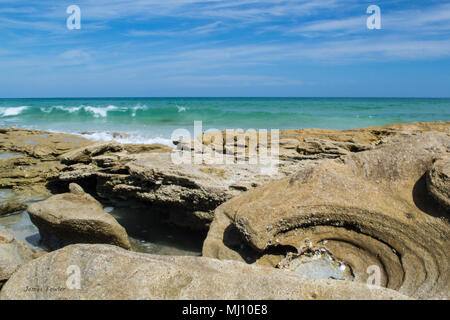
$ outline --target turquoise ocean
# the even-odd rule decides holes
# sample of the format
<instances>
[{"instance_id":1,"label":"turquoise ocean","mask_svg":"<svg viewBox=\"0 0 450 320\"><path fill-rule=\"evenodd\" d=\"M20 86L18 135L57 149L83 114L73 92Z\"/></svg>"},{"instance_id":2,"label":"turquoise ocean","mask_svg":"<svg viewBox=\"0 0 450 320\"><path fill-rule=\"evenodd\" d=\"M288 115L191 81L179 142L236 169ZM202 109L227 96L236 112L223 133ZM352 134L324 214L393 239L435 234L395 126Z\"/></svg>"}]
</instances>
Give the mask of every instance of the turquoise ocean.
<instances>
[{"instance_id":1,"label":"turquoise ocean","mask_svg":"<svg viewBox=\"0 0 450 320\"><path fill-rule=\"evenodd\" d=\"M171 145L171 134L175 129L183 128L193 132L194 121L202 121L204 130L213 129L290 129L310 128L349 129L403 122L424 121L450 121L450 99L406 98L94 98L56 98L54 99L0 99L0 127L15 126L21 128L36 129L57 132L82 134L91 140L104 141L113 139L113 133L124 133L123 137L115 140L125 143L160 143Z\"/></svg>"}]
</instances>

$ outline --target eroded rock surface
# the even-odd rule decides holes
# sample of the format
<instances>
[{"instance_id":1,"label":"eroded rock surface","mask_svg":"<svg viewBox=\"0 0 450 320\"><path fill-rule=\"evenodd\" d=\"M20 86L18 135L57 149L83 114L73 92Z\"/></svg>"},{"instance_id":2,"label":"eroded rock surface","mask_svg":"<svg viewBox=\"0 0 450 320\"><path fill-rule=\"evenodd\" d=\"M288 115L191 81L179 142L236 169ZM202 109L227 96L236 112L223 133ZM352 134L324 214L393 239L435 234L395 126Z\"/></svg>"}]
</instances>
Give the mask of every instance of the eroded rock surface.
<instances>
[{"instance_id":1,"label":"eroded rock surface","mask_svg":"<svg viewBox=\"0 0 450 320\"><path fill-rule=\"evenodd\" d=\"M98 148L104 151L94 154L84 149L75 151L68 155L63 155L63 162L73 164L64 169L57 180L61 183L75 182L87 187L93 184L95 188L94 192L102 198L136 200L140 201L149 205L149 214L162 213L170 221L181 226L197 229L206 229L213 218L212 213L218 205L235 196L258 185L265 183L274 178L281 178L286 175L281 172L275 175L262 175L259 167L246 164L240 165L233 163L217 165L199 164L174 164L172 160L171 149L162 146L151 149L147 147L142 153L137 147L119 148L107 147L103 144L88 147L92 150ZM82 159L81 163L76 162L72 159ZM90 158L83 158L88 154Z\"/></svg>"},{"instance_id":2,"label":"eroded rock surface","mask_svg":"<svg viewBox=\"0 0 450 320\"><path fill-rule=\"evenodd\" d=\"M371 273L367 272L377 267L380 272L380 284L410 296L421 298L450 298L450 226L445 212L429 194L426 184L426 176L429 169L432 184L441 196L445 191L442 165L438 162L433 163L433 159L447 155L450 150L450 137L449 133L425 132L396 137L373 150L347 155L335 160L326 160L315 166L300 170L288 178L273 182L234 198L219 207L215 212L216 218L212 224L203 248L203 255L221 259L230 259L280 267L292 267L301 273L303 269L293 262L294 258L305 263L310 255L330 255L341 270L350 269L354 281L367 282Z\"/></svg>"},{"instance_id":3,"label":"eroded rock surface","mask_svg":"<svg viewBox=\"0 0 450 320\"><path fill-rule=\"evenodd\" d=\"M0 299L173 299L192 299L196 300L215 299L384 299L406 299L406 297L394 291L378 287L371 287L357 283L342 281L304 279L290 272L245 264L234 261L222 261L205 258L160 256L130 252L113 246L103 245L72 245L48 254L20 268L5 285L0 293ZM67 271L70 266L78 266L80 270L80 288L70 290L65 286L68 279ZM61 288L61 290L41 290L45 288ZM24 288L33 288L25 291Z\"/></svg>"},{"instance_id":4,"label":"eroded rock surface","mask_svg":"<svg viewBox=\"0 0 450 320\"><path fill-rule=\"evenodd\" d=\"M436 159L432 167L429 171L427 175L427 186L430 193L435 200L441 205L443 210L450 214L450 156L446 155L441 158Z\"/></svg>"},{"instance_id":5,"label":"eroded rock surface","mask_svg":"<svg viewBox=\"0 0 450 320\"><path fill-rule=\"evenodd\" d=\"M53 196L43 201L33 204L27 208L32 222L38 227L42 241L50 248L55 248L54 242L57 242L56 247L70 243L102 243L113 244L124 248L129 249L130 245L126 231L113 217L104 211L102 205L90 195L84 192L82 188L74 183L69 186L71 192ZM56 236L57 240L53 238Z\"/></svg>"},{"instance_id":6,"label":"eroded rock surface","mask_svg":"<svg viewBox=\"0 0 450 320\"><path fill-rule=\"evenodd\" d=\"M5 188L22 187L26 185L31 185L39 183L45 183L50 179L56 176L63 166L58 159L59 156L72 150L90 145L92 142L81 137L67 134L53 133L44 132L33 130L12 129L0 129L0 188Z\"/></svg>"},{"instance_id":7,"label":"eroded rock surface","mask_svg":"<svg viewBox=\"0 0 450 320\"><path fill-rule=\"evenodd\" d=\"M203 299L216 298L252 299L275 298L397 298L405 296L381 289L374 294L364 283L371 279L368 271L379 270L381 285L417 298L449 298L449 261L448 184L449 122L401 124L344 131L312 129L280 131L280 164L275 174L262 173L258 166L237 164L238 160L248 160L249 153L271 145L258 139L256 147L245 141L205 140L204 145L234 161L225 165L207 164L174 165L171 156L172 148L159 145L122 145L115 142L93 143L80 137L14 129L0 129L0 187L15 192L19 205L39 195L49 197L48 187L55 192L66 192L70 183L75 182L83 187L70 186L71 193L50 197L47 208L37 203L33 222L39 227L44 240L50 242L53 234L67 242L98 242L130 247L125 232L104 216L100 205L82 190L110 200L137 200L149 206L148 214L163 213L173 223L196 229L205 229L214 220L204 246L203 255L226 260L234 260L272 267L263 271L255 266L205 259L143 256L107 246L70 246L21 269L2 297L7 298L151 298ZM78 262L88 277L85 292L19 292L19 286L63 286L67 278L66 261ZM342 279L347 281L304 279L296 283L297 276ZM122 290L127 287L128 265L133 271L130 289ZM177 142L177 148L192 148L192 142ZM110 274L102 272L104 263L111 263ZM15 206L2 203L9 213ZM153 275L147 266L159 271ZM114 283L116 273L120 281ZM100 261L100 267L91 267ZM99 283L94 279L100 274Z\"/></svg>"},{"instance_id":8,"label":"eroded rock surface","mask_svg":"<svg viewBox=\"0 0 450 320\"><path fill-rule=\"evenodd\" d=\"M22 209L27 202L49 197L51 193L46 187L47 183L57 177L61 169L65 167L57 157L72 150L90 145L92 142L81 137L73 135L45 132L33 130L25 130L13 128L8 129L0 129L0 194L5 191L14 194L8 196L8 199L4 200L0 198L0 215L12 213Z\"/></svg>"},{"instance_id":9,"label":"eroded rock surface","mask_svg":"<svg viewBox=\"0 0 450 320\"><path fill-rule=\"evenodd\" d=\"M28 207L24 204L15 202L16 201L8 201L0 203L0 216L9 214L25 210Z\"/></svg>"},{"instance_id":10,"label":"eroded rock surface","mask_svg":"<svg viewBox=\"0 0 450 320\"><path fill-rule=\"evenodd\" d=\"M270 149L271 137L265 142L257 135L257 145L252 145L247 139L227 141L225 133L218 133L222 139L217 139L217 134L203 134L201 147L209 147L212 151L223 155L227 160L226 165L201 163L175 165L172 160L170 148L156 145L152 148L141 146L123 146L114 142L98 144L77 150L61 156L63 162L70 165L61 171L57 181L62 184L75 182L101 197L111 199L132 199L142 201L150 206L149 214L157 212L165 215L170 222L195 229L207 229L213 218L215 208L235 196L276 179L281 179L303 168L309 168L326 159L333 159L378 148L394 140L429 131L449 132L450 124L441 122L401 124L344 131L334 130L306 129L302 130L281 130L279 138L279 165L275 172L265 173L261 166L247 163L241 164L237 162L248 160L252 148L260 149L264 145ZM194 141L178 141L176 150L194 150ZM239 138L239 133L234 136Z\"/></svg>"},{"instance_id":11,"label":"eroded rock surface","mask_svg":"<svg viewBox=\"0 0 450 320\"><path fill-rule=\"evenodd\" d=\"M22 242L15 239L13 235L6 229L0 227L0 289L4 282L9 279L12 274L22 265L28 262L37 257L37 253L31 249Z\"/></svg>"}]
</instances>

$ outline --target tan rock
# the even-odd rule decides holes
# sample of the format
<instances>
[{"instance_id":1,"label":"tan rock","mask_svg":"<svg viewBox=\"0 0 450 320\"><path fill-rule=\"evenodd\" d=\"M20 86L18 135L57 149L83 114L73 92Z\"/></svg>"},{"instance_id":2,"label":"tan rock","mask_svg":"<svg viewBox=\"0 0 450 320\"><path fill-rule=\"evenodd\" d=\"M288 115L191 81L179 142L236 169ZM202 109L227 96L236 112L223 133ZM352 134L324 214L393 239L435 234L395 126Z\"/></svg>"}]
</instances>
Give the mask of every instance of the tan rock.
<instances>
[{"instance_id":1,"label":"tan rock","mask_svg":"<svg viewBox=\"0 0 450 320\"><path fill-rule=\"evenodd\" d=\"M102 205L90 195L84 192L80 186L71 183L70 187L71 193L55 195L43 201L31 205L28 208L31 220L39 229L42 239L49 247L53 247L51 237L55 236L65 244L70 243L102 243L113 244L124 248L129 249L130 245L126 231L113 217L104 211Z\"/></svg>"},{"instance_id":2,"label":"tan rock","mask_svg":"<svg viewBox=\"0 0 450 320\"><path fill-rule=\"evenodd\" d=\"M25 130L11 128L0 130L0 164L0 188L21 188L30 187L31 189L38 185L42 186L58 176L59 172L64 166L58 161L58 156L71 150L92 144L93 143L81 137L73 135L53 133L31 130Z\"/></svg>"},{"instance_id":3,"label":"tan rock","mask_svg":"<svg viewBox=\"0 0 450 320\"><path fill-rule=\"evenodd\" d=\"M9 129L3 129L0 133L0 138L2 142L0 149L3 152L8 152L24 154L36 159L55 160L58 156L71 150L92 144L92 142L80 136L60 133L54 133L35 130L28 130L11 128Z\"/></svg>"},{"instance_id":4,"label":"tan rock","mask_svg":"<svg viewBox=\"0 0 450 320\"><path fill-rule=\"evenodd\" d=\"M28 207L24 204L11 201L6 201L8 202L0 203L0 216L17 212L25 210Z\"/></svg>"},{"instance_id":5,"label":"tan rock","mask_svg":"<svg viewBox=\"0 0 450 320\"><path fill-rule=\"evenodd\" d=\"M434 158L447 153L450 149L450 134L427 132L398 137L374 150L351 154L335 160L326 160L313 167L301 170L292 176L248 192L232 199L218 208L203 248L203 256L225 259L231 259L281 267L302 263L312 254L329 255L340 265L351 268L354 281L366 282L369 278L368 269L372 266L379 267L381 284L415 298L450 298L450 227L445 212L433 205L434 201L427 192L425 182L425 173L432 168ZM292 258L301 259L294 264Z\"/></svg>"},{"instance_id":6,"label":"tan rock","mask_svg":"<svg viewBox=\"0 0 450 320\"><path fill-rule=\"evenodd\" d=\"M432 167L429 171L427 175L427 186L430 193L435 200L442 206L443 210L446 210L450 215L450 155L442 158L435 161Z\"/></svg>"},{"instance_id":7,"label":"tan rock","mask_svg":"<svg viewBox=\"0 0 450 320\"><path fill-rule=\"evenodd\" d=\"M62 170L59 176L59 181L66 183L74 182L86 185L94 183L96 193L103 198L136 200L152 205L152 212L159 212L165 214L170 221L176 224L194 229L205 229L212 220L212 211L219 205L234 196L259 184L265 183L274 178L281 178L286 176L282 171L277 175L262 175L259 166L228 164L219 165L197 164L182 164L178 165L173 163L171 153L161 152L159 148L149 150L144 152L132 153L126 151L104 154L91 157L88 164L78 163ZM129 149L135 151L139 150Z\"/></svg>"},{"instance_id":8,"label":"tan rock","mask_svg":"<svg viewBox=\"0 0 450 320\"><path fill-rule=\"evenodd\" d=\"M378 287L371 287L357 283L342 281L304 279L291 272L243 264L238 262L192 257L176 257L139 254L108 245L72 245L48 254L20 268L5 285L0 294L0 299L134 299L150 299L154 300L165 299L197 300L204 299L247 299L251 300L270 299L405 299L408 298L394 291ZM71 273L66 272L71 265L80 269L80 287L76 290L76 282L70 282L73 289L69 289L66 284ZM53 290L43 290L43 288L56 288Z\"/></svg>"},{"instance_id":9,"label":"tan rock","mask_svg":"<svg viewBox=\"0 0 450 320\"><path fill-rule=\"evenodd\" d=\"M6 229L0 227L0 288L2 283L9 279L12 274L22 265L30 261L36 257L36 253L22 242L15 239L13 235Z\"/></svg>"},{"instance_id":10,"label":"tan rock","mask_svg":"<svg viewBox=\"0 0 450 320\"><path fill-rule=\"evenodd\" d=\"M123 149L122 145L114 141L110 141L112 142L97 143L84 147L79 148L64 154L60 158L62 163L66 164L83 163L91 163L92 157L102 155L110 151L115 152L122 151Z\"/></svg>"},{"instance_id":11,"label":"tan rock","mask_svg":"<svg viewBox=\"0 0 450 320\"><path fill-rule=\"evenodd\" d=\"M176 165L171 161L170 148L154 145L145 147L141 145L124 145L120 147L115 143L106 143L89 146L62 156L63 161L73 164L61 170L58 180L64 184L75 182L104 198L136 200L141 201L152 206L152 212L162 212L173 223L194 229L207 229L213 218L216 207L235 196L276 179L281 179L303 168L310 167L325 159L332 159L355 153L364 152L399 139L424 132L433 131L449 132L450 123L434 122L436 123L423 123L401 124L352 130L323 130L319 129L285 130L280 131L280 160L278 170L275 174L264 173L260 166L247 163L238 165L237 160L248 160L250 146L258 150L264 143L260 136L257 136L258 145L253 146L245 139L229 141L217 139L217 135L226 133L206 133L196 139L203 138L202 144L219 154L224 154L228 164L218 165L204 163L181 165ZM194 146L194 141L178 141L176 150L191 150Z\"/></svg>"}]
</instances>

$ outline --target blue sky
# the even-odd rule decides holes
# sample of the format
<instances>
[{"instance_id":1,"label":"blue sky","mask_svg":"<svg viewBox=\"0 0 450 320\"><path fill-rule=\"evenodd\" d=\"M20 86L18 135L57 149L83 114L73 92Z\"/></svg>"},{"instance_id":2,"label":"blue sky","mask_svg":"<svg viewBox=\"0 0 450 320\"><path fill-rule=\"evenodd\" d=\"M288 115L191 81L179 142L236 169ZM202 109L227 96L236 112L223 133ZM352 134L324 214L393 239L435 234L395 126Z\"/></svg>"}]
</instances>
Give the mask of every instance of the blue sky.
<instances>
[{"instance_id":1,"label":"blue sky","mask_svg":"<svg viewBox=\"0 0 450 320\"><path fill-rule=\"evenodd\" d=\"M265 96L450 97L450 1L429 1L293 0L212 0L93 0L45 1L0 0L0 97L14 97L179 96ZM81 8L81 30L68 30L66 26L66 7L74 4ZM366 28L367 7L373 4L381 8L382 30L370 30Z\"/></svg>"}]
</instances>

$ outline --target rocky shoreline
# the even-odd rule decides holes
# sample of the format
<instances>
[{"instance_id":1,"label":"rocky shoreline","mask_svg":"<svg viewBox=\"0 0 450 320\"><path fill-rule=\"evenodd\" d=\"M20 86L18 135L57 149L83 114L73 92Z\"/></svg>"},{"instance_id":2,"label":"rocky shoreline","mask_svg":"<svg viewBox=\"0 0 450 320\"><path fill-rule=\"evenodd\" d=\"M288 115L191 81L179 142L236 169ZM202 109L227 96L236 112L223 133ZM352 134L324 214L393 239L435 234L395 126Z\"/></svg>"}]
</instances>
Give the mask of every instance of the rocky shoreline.
<instances>
[{"instance_id":1,"label":"rocky shoreline","mask_svg":"<svg viewBox=\"0 0 450 320\"><path fill-rule=\"evenodd\" d=\"M0 299L281 299L450 299L450 122L400 124L343 131L311 129L281 131L279 141L279 167L276 174L262 174L257 165L233 163L225 165L200 164L176 165L171 161L172 148L161 145L123 145L116 142L96 143L78 136L12 128L0 130L0 190L6 194L0 205L0 216L13 214L28 208L31 220L39 228L41 239L52 252L36 254L24 251L6 230L0 229L5 235L0 234L0 283L8 280L0 293ZM166 222L197 232L208 232L203 248L203 257L166 257L132 252L125 230L96 200L118 201L134 201L146 208L149 215L158 215ZM224 140L219 144L205 134L202 143L234 159L247 157L251 145ZM82 290L24 291L24 287L65 287L66 267L79 264L82 275ZM368 286L370 267L379 270L379 287ZM176 148L191 148L193 141L180 141Z\"/></svg>"}]
</instances>

